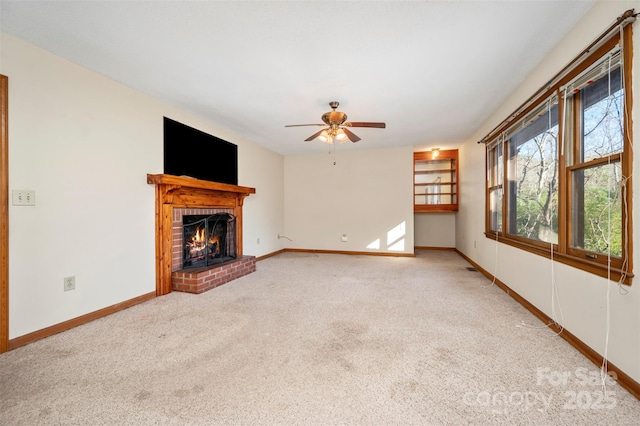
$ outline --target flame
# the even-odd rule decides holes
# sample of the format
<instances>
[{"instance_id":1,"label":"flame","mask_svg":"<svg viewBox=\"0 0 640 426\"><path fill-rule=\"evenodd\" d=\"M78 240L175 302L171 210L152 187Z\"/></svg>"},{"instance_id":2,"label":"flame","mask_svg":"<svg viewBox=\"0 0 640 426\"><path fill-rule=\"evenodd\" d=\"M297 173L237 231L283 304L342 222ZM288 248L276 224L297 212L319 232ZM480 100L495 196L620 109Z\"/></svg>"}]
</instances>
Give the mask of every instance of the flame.
<instances>
[{"instance_id":1,"label":"flame","mask_svg":"<svg viewBox=\"0 0 640 426\"><path fill-rule=\"evenodd\" d=\"M203 242L205 238L205 229L203 228L198 227L196 230L195 235L193 241L196 242Z\"/></svg>"},{"instance_id":2,"label":"flame","mask_svg":"<svg viewBox=\"0 0 640 426\"><path fill-rule=\"evenodd\" d=\"M195 231L188 241L185 241L185 247L188 251L188 260L201 260L207 257L213 258L220 255L221 251L220 242L220 236L213 232L207 240L207 236L206 227L197 227Z\"/></svg>"},{"instance_id":3,"label":"flame","mask_svg":"<svg viewBox=\"0 0 640 426\"><path fill-rule=\"evenodd\" d=\"M196 258L200 257L205 246L205 229L198 227L193 235L187 245L189 249L189 258Z\"/></svg>"}]
</instances>

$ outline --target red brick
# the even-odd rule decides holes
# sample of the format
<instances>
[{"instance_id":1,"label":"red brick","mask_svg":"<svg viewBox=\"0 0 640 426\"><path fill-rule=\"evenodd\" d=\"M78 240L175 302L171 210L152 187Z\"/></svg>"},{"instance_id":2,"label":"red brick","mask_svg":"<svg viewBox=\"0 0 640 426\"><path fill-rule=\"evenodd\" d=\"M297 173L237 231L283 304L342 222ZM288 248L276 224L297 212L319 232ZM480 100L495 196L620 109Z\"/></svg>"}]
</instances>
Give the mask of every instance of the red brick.
<instances>
[{"instance_id":1,"label":"red brick","mask_svg":"<svg viewBox=\"0 0 640 426\"><path fill-rule=\"evenodd\" d=\"M176 291L181 291L198 294L209 290L255 271L256 267L255 257L245 256L235 262L212 268L198 273L188 272L174 272L172 276L172 289ZM224 212L224 209L209 209L212 214L218 212Z\"/></svg>"}]
</instances>

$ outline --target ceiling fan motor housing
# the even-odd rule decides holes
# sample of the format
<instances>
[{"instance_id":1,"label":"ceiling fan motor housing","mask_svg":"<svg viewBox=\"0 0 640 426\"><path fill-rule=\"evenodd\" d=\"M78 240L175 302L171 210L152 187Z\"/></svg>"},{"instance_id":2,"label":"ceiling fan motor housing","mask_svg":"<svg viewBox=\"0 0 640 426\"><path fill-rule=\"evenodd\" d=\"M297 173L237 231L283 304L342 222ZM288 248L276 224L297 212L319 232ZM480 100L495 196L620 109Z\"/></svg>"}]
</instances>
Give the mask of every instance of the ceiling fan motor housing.
<instances>
[{"instance_id":1,"label":"ceiling fan motor housing","mask_svg":"<svg viewBox=\"0 0 640 426\"><path fill-rule=\"evenodd\" d=\"M322 119L327 125L332 126L341 126L346 120L348 116L344 113L339 111L335 111L328 112L322 115Z\"/></svg>"}]
</instances>

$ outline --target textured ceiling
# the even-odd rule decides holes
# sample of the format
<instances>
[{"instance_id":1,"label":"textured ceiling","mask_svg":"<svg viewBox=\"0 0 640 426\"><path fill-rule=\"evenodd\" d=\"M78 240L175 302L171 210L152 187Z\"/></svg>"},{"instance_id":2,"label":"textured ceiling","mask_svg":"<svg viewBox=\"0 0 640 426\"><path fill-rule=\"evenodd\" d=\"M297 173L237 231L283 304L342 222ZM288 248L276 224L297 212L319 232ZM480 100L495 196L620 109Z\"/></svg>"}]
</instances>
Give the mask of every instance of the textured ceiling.
<instances>
[{"instance_id":1,"label":"textured ceiling","mask_svg":"<svg viewBox=\"0 0 640 426\"><path fill-rule=\"evenodd\" d=\"M302 142L320 128L312 127L284 128L286 124L321 123L320 116L329 109L328 103L336 99L351 121L385 121L387 129L353 129L363 141L345 144L338 149L362 149L406 145L455 147L472 135L509 94L592 5L594 1L387 1L383 2L303 1L282 2L268 1L0 1L1 30L133 88L187 110L274 151L285 155L327 151L328 146L318 141Z\"/></svg>"}]
</instances>

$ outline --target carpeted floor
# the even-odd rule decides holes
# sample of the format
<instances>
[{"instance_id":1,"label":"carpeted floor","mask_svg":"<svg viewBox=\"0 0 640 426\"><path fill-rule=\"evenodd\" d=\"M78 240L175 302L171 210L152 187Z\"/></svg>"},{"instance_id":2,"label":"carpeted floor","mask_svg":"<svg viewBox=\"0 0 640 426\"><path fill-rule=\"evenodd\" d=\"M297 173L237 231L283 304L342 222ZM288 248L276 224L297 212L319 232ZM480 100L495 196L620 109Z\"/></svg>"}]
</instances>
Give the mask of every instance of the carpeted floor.
<instances>
[{"instance_id":1,"label":"carpeted floor","mask_svg":"<svg viewBox=\"0 0 640 426\"><path fill-rule=\"evenodd\" d=\"M102 319L0 355L0 425L173 425L340 424L371 425L444 424L600 424L637 425L640 418L640 402L614 382L601 387L598 368L536 320L532 315L477 272L467 270L468 264L454 252L424 251L414 258L285 253L259 262L257 272L200 295L172 293ZM522 320L533 327L521 327Z\"/></svg>"}]
</instances>

